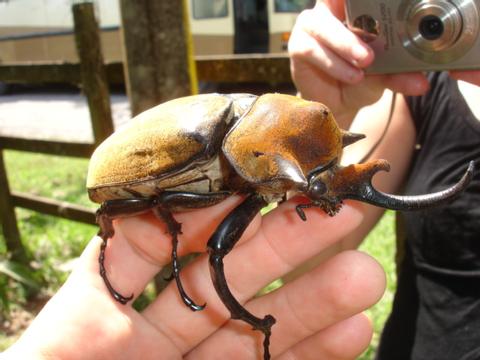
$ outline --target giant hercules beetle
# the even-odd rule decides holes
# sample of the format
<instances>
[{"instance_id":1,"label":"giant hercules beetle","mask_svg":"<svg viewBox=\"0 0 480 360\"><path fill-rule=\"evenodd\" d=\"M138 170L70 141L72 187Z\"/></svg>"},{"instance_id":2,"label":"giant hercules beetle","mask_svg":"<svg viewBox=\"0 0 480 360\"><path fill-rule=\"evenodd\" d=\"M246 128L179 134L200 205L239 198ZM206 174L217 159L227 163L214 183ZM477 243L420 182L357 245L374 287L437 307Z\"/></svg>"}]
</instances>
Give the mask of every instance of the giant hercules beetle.
<instances>
[{"instance_id":1,"label":"giant hercules beetle","mask_svg":"<svg viewBox=\"0 0 480 360\"><path fill-rule=\"evenodd\" d=\"M100 226L99 236L103 239L99 260L101 276L113 297L121 303L126 304L133 296L126 297L118 293L109 282L104 265L106 242L115 233L111 222L116 217L131 216L150 211L167 224L172 237L173 274L183 301L191 310L200 310L204 307L195 304L182 287L177 260L177 247L180 224L175 221L171 212L214 205L235 193L246 194L245 200L226 217L207 243L211 275L216 291L234 319L241 319L264 333L264 358L269 360L269 339L275 319L270 314L261 319L248 312L234 297L230 291L224 274L223 259L232 249L254 216L268 203L281 200L287 191L299 193L310 199L310 203L298 205L296 211L302 220L307 220L303 209L314 206L319 207L332 216L338 212L344 199L354 199L389 209L412 210L427 208L453 199L467 186L472 177L474 165L472 161L461 180L450 188L433 194L414 196L394 196L377 191L371 184L372 175L381 170L389 171L389 164L383 160L374 160L344 167L339 165L342 148L364 137L340 129L328 108L321 104L282 94L266 94L258 97L250 94L206 94L176 99L157 106L140 114L104 141L95 151L90 162L87 183L90 199L102 204L97 213L97 221Z\"/></svg>"}]
</instances>

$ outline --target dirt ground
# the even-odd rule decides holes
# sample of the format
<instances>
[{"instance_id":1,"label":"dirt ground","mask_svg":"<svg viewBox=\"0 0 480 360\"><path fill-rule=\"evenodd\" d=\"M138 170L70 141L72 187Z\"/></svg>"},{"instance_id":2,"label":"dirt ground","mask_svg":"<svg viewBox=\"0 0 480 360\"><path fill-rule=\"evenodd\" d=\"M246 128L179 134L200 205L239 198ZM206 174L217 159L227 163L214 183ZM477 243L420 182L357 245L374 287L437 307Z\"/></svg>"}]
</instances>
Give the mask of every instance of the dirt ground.
<instances>
[{"instance_id":1,"label":"dirt ground","mask_svg":"<svg viewBox=\"0 0 480 360\"><path fill-rule=\"evenodd\" d=\"M86 97L76 88L62 87L46 87L22 88L16 87L10 93L0 96L0 136L11 136L27 138L70 141L75 142L92 142L93 136ZM130 119L130 111L128 99L123 92L114 92L110 98L114 123L116 127Z\"/></svg>"}]
</instances>

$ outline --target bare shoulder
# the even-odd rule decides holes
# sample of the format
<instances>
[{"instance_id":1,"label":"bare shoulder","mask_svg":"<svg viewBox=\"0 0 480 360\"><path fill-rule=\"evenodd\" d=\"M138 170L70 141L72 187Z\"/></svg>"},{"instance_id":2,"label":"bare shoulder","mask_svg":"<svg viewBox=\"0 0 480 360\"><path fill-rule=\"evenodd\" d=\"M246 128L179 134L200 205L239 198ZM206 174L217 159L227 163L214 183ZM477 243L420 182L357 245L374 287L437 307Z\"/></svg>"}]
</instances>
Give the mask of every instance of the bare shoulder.
<instances>
[{"instance_id":1,"label":"bare shoulder","mask_svg":"<svg viewBox=\"0 0 480 360\"><path fill-rule=\"evenodd\" d=\"M374 147L376 148L372 154L372 158L384 158L394 163L393 155L398 152L402 153L400 156L410 157L414 150L416 133L414 124L404 96L400 94L396 94L389 90L386 90L378 102L364 108L358 113L349 130L358 133L362 133L366 135L366 139L358 142L347 148L343 158L343 162L348 163L357 162ZM395 103L392 102L395 95Z\"/></svg>"}]
</instances>

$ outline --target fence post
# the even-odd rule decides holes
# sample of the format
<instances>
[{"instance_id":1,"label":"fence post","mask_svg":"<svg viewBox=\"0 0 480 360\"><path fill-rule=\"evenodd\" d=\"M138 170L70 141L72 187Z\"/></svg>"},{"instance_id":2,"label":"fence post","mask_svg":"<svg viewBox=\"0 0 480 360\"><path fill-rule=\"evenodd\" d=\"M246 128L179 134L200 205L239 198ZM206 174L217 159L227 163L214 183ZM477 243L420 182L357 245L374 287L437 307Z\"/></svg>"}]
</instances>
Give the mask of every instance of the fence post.
<instances>
[{"instance_id":1,"label":"fence post","mask_svg":"<svg viewBox=\"0 0 480 360\"><path fill-rule=\"evenodd\" d=\"M98 144L114 131L111 112L109 88L103 58L99 33L99 28L95 18L93 3L77 3L72 6L76 44L81 66L81 75L83 90L87 98L92 124L94 136L94 142Z\"/></svg>"},{"instance_id":2,"label":"fence post","mask_svg":"<svg viewBox=\"0 0 480 360\"><path fill-rule=\"evenodd\" d=\"M132 111L133 115L167 100L196 93L196 71L188 22L186 0L176 1L141 0L136 1L126 0L121 0L120 3L123 33L125 76Z\"/></svg>"},{"instance_id":3,"label":"fence post","mask_svg":"<svg viewBox=\"0 0 480 360\"><path fill-rule=\"evenodd\" d=\"M3 149L0 149L0 211L1 221L6 248L11 255L11 259L24 264L28 264L28 259L26 251L21 241L20 235L17 224L14 206L12 202L3 156Z\"/></svg>"}]
</instances>

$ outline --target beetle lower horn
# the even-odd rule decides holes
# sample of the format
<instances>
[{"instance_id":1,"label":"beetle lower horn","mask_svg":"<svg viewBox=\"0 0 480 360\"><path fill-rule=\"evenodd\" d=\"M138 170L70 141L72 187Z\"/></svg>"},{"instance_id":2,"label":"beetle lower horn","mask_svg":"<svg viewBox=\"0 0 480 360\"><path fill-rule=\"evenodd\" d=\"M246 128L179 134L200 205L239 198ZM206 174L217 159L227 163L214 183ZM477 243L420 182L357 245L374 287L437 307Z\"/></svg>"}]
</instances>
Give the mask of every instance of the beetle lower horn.
<instances>
[{"instance_id":1,"label":"beetle lower horn","mask_svg":"<svg viewBox=\"0 0 480 360\"><path fill-rule=\"evenodd\" d=\"M337 188L342 198L363 201L377 206L394 210L418 210L440 205L454 200L469 184L473 176L475 166L473 161L470 162L466 171L460 180L452 186L444 190L430 194L410 196L399 196L384 193L375 189L371 183L372 178L375 173L382 170L389 171L389 165L387 161L383 160L375 160L364 164L348 166L339 170L339 179L345 179L337 184ZM347 178L350 182L350 186L346 187L342 184L348 183Z\"/></svg>"}]
</instances>

